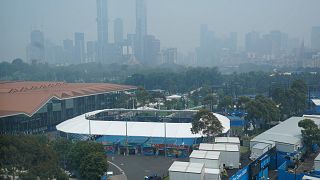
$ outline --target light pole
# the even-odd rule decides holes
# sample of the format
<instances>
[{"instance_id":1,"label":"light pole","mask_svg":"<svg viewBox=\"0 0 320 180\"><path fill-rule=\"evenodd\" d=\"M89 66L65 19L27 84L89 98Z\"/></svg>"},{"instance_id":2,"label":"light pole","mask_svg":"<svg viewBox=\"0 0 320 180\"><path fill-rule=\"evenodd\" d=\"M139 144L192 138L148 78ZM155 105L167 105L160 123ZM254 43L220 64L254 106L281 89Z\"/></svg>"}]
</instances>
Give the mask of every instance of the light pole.
<instances>
[{"instance_id":1,"label":"light pole","mask_svg":"<svg viewBox=\"0 0 320 180\"><path fill-rule=\"evenodd\" d=\"M167 144L166 139L166 125L165 118L163 119L164 127L164 145L165 157L167 157L167 145L166 142Z\"/></svg>"},{"instance_id":2,"label":"light pole","mask_svg":"<svg viewBox=\"0 0 320 180\"><path fill-rule=\"evenodd\" d=\"M129 154L128 143L128 137L127 124L127 118L126 120L126 154L128 155Z\"/></svg>"}]
</instances>

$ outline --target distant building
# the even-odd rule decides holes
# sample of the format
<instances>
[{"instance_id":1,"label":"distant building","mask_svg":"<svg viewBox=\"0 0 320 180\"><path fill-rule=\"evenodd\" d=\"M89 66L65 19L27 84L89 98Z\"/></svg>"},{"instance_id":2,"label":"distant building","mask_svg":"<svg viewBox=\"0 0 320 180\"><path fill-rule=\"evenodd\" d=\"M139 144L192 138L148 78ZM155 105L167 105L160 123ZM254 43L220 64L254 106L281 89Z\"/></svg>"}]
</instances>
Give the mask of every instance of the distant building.
<instances>
[{"instance_id":1,"label":"distant building","mask_svg":"<svg viewBox=\"0 0 320 180\"><path fill-rule=\"evenodd\" d=\"M103 62L106 58L105 56L106 56L104 52L108 45L108 0L98 0L96 1L97 7L97 35L98 33L97 42L97 58L99 62Z\"/></svg>"},{"instance_id":2,"label":"distant building","mask_svg":"<svg viewBox=\"0 0 320 180\"><path fill-rule=\"evenodd\" d=\"M74 62L74 49L73 40L69 39L65 39L64 41L63 39L63 43L64 59L65 63L70 64Z\"/></svg>"},{"instance_id":3,"label":"distant building","mask_svg":"<svg viewBox=\"0 0 320 180\"><path fill-rule=\"evenodd\" d=\"M163 63L166 64L177 64L177 54L178 56L177 48L169 48L164 50L163 49L163 53L162 55L163 59Z\"/></svg>"},{"instance_id":4,"label":"distant building","mask_svg":"<svg viewBox=\"0 0 320 180\"><path fill-rule=\"evenodd\" d=\"M33 30L30 35L30 42L27 47L27 59L29 62L34 61L41 62L45 62L45 52L44 37L43 33L39 30Z\"/></svg>"},{"instance_id":5,"label":"distant building","mask_svg":"<svg viewBox=\"0 0 320 180\"><path fill-rule=\"evenodd\" d=\"M87 44L87 60L85 61L90 62L95 62L96 60L97 44L95 41L88 41Z\"/></svg>"},{"instance_id":6,"label":"distant building","mask_svg":"<svg viewBox=\"0 0 320 180\"><path fill-rule=\"evenodd\" d=\"M63 64L64 62L64 54L63 47L55 44L48 40L46 40L45 43L45 47L46 51L45 52L46 62L48 62L50 64Z\"/></svg>"},{"instance_id":7,"label":"distant building","mask_svg":"<svg viewBox=\"0 0 320 180\"><path fill-rule=\"evenodd\" d=\"M245 35L245 48L247 53L251 53L258 52L259 50L259 46L260 36L258 32L254 31L250 32Z\"/></svg>"},{"instance_id":8,"label":"distant building","mask_svg":"<svg viewBox=\"0 0 320 180\"><path fill-rule=\"evenodd\" d=\"M320 26L314 26L316 27L312 27L311 36L311 48L315 50L320 50Z\"/></svg>"},{"instance_id":9,"label":"distant building","mask_svg":"<svg viewBox=\"0 0 320 180\"><path fill-rule=\"evenodd\" d=\"M145 60L144 55L144 38L146 37L147 33L147 14L146 1L144 0L136 0L136 32L134 49L136 58L141 62L146 63L144 62L148 60Z\"/></svg>"},{"instance_id":10,"label":"distant building","mask_svg":"<svg viewBox=\"0 0 320 180\"><path fill-rule=\"evenodd\" d=\"M144 39L144 45L145 49L144 54L144 59L143 63L149 65L153 65L160 64L160 40L156 39L155 36L151 35L146 35Z\"/></svg>"},{"instance_id":11,"label":"distant building","mask_svg":"<svg viewBox=\"0 0 320 180\"><path fill-rule=\"evenodd\" d=\"M122 19L118 18L114 20L114 41L115 43L119 43L123 42L123 23Z\"/></svg>"},{"instance_id":12,"label":"distant building","mask_svg":"<svg viewBox=\"0 0 320 180\"><path fill-rule=\"evenodd\" d=\"M77 32L74 34L75 38L74 36L75 46L75 64L84 63L85 63L85 48L84 33L81 33Z\"/></svg>"}]
</instances>

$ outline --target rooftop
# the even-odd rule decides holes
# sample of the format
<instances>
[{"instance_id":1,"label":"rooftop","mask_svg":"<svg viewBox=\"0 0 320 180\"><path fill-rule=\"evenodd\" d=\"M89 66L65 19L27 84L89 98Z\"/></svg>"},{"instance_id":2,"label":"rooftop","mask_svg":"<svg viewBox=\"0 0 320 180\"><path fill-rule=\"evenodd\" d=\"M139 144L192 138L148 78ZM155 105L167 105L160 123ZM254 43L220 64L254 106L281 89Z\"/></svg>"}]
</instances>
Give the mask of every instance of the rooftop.
<instances>
[{"instance_id":1,"label":"rooftop","mask_svg":"<svg viewBox=\"0 0 320 180\"><path fill-rule=\"evenodd\" d=\"M320 161L320 152L315 159L315 161Z\"/></svg>"},{"instance_id":2,"label":"rooftop","mask_svg":"<svg viewBox=\"0 0 320 180\"><path fill-rule=\"evenodd\" d=\"M217 169L205 168L205 174L220 174L220 169Z\"/></svg>"},{"instance_id":3,"label":"rooftop","mask_svg":"<svg viewBox=\"0 0 320 180\"><path fill-rule=\"evenodd\" d=\"M240 141L238 137L215 137L215 143L229 143L240 144Z\"/></svg>"},{"instance_id":4,"label":"rooftop","mask_svg":"<svg viewBox=\"0 0 320 180\"><path fill-rule=\"evenodd\" d=\"M214 144L204 143L200 143L199 150L214 151L239 151L239 149L237 145L231 144Z\"/></svg>"},{"instance_id":5,"label":"rooftop","mask_svg":"<svg viewBox=\"0 0 320 180\"><path fill-rule=\"evenodd\" d=\"M312 116L306 116L302 117L292 117L282 122L268 130L260 134L251 140L252 141L257 141L264 140L289 144L296 144L300 142L301 142L301 129L303 129L298 126L298 122L304 119L308 118L315 121L316 124L320 124L320 117Z\"/></svg>"},{"instance_id":6,"label":"rooftop","mask_svg":"<svg viewBox=\"0 0 320 180\"><path fill-rule=\"evenodd\" d=\"M190 156L189 156L190 158L205 159L219 159L220 155L220 152L216 151L207 151L197 150L193 150Z\"/></svg>"},{"instance_id":7,"label":"rooftop","mask_svg":"<svg viewBox=\"0 0 320 180\"><path fill-rule=\"evenodd\" d=\"M320 99L311 99L311 100L316 106L320 106Z\"/></svg>"},{"instance_id":8,"label":"rooftop","mask_svg":"<svg viewBox=\"0 0 320 180\"><path fill-rule=\"evenodd\" d=\"M52 99L56 99L60 100L69 99L86 96L106 93L110 92L123 91L127 90L136 89L136 87L132 86L122 85L103 83L76 83L54 82L0 82L0 117L12 116L13 115L24 114L28 116L32 116L34 114L43 106Z\"/></svg>"},{"instance_id":9,"label":"rooftop","mask_svg":"<svg viewBox=\"0 0 320 180\"><path fill-rule=\"evenodd\" d=\"M174 172L180 172L195 173L200 174L202 171L204 167L204 165L203 163L199 163L185 162L174 161L172 165L170 166L169 171Z\"/></svg>"}]
</instances>

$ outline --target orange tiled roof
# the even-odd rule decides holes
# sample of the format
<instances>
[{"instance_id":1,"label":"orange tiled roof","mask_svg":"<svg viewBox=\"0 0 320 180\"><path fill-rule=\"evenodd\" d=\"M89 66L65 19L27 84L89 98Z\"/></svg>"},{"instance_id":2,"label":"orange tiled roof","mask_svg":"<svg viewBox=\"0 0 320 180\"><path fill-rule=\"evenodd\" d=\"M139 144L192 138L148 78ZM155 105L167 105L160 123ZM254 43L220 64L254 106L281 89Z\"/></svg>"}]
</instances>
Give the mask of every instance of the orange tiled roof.
<instances>
[{"instance_id":1,"label":"orange tiled roof","mask_svg":"<svg viewBox=\"0 0 320 180\"><path fill-rule=\"evenodd\" d=\"M75 83L53 82L0 82L0 117L10 116L17 114L25 114L31 116L35 113L52 98L56 98L61 100L66 99L97 94L110 92L117 91L121 91L133 89L137 88L133 86L102 83Z\"/></svg>"}]
</instances>

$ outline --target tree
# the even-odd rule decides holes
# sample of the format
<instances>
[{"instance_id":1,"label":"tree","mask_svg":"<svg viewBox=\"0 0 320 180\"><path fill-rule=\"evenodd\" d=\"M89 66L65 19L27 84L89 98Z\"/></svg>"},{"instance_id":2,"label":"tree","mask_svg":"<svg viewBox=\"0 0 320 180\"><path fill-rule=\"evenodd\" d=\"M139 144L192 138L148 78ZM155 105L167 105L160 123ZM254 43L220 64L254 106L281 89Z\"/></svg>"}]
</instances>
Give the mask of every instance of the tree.
<instances>
[{"instance_id":1,"label":"tree","mask_svg":"<svg viewBox=\"0 0 320 180\"><path fill-rule=\"evenodd\" d=\"M64 174L59 166L58 159L57 155L50 145L48 144L48 140L43 136L28 136L20 135L22 136L0 135L0 169L6 169L5 176L8 174L15 178L17 172L26 171L19 174L21 179L37 179L33 177L38 177L41 179L51 179L64 176L62 175ZM3 175L1 171L0 175Z\"/></svg>"},{"instance_id":2,"label":"tree","mask_svg":"<svg viewBox=\"0 0 320 180\"><path fill-rule=\"evenodd\" d=\"M100 179L103 174L107 171L108 165L107 159L105 155L106 154L104 154L100 152L91 152L82 159L80 166L80 172L81 176L85 179L91 180L95 180Z\"/></svg>"},{"instance_id":3,"label":"tree","mask_svg":"<svg viewBox=\"0 0 320 180\"><path fill-rule=\"evenodd\" d=\"M211 94L207 94L203 100L202 104L206 106L209 106L210 111L213 111L213 106L217 104L218 102L218 98L215 94L209 93Z\"/></svg>"},{"instance_id":4,"label":"tree","mask_svg":"<svg viewBox=\"0 0 320 180\"><path fill-rule=\"evenodd\" d=\"M139 103L143 106L149 101L149 94L144 88L140 87L139 87L136 93L136 96Z\"/></svg>"},{"instance_id":5,"label":"tree","mask_svg":"<svg viewBox=\"0 0 320 180\"><path fill-rule=\"evenodd\" d=\"M233 106L233 101L231 96L224 96L222 100L220 101L218 105L218 109L223 110L231 109Z\"/></svg>"},{"instance_id":6,"label":"tree","mask_svg":"<svg viewBox=\"0 0 320 180\"><path fill-rule=\"evenodd\" d=\"M272 92L272 97L279 105L281 113L284 119L288 117L295 116L301 116L305 110L307 106L307 87L304 81L302 80L295 80L292 84L289 89L277 88L275 88Z\"/></svg>"},{"instance_id":7,"label":"tree","mask_svg":"<svg viewBox=\"0 0 320 180\"><path fill-rule=\"evenodd\" d=\"M307 151L310 151L311 147L313 144L317 144L320 145L320 130L313 120L309 119L306 119L299 121L298 126L304 129L301 130L303 141L307 148Z\"/></svg>"},{"instance_id":8,"label":"tree","mask_svg":"<svg viewBox=\"0 0 320 180\"><path fill-rule=\"evenodd\" d=\"M200 109L193 118L192 122L192 126L191 130L193 134L198 133L200 132L205 135L209 137L215 136L223 131L223 127L221 123L215 115L211 112L205 109Z\"/></svg>"},{"instance_id":9,"label":"tree","mask_svg":"<svg viewBox=\"0 0 320 180\"><path fill-rule=\"evenodd\" d=\"M78 171L80 170L80 165L86 155L92 152L104 152L103 146L100 144L94 142L88 141L78 141L80 142L76 142L71 148L70 151L69 156L68 156L71 168Z\"/></svg>"},{"instance_id":10,"label":"tree","mask_svg":"<svg viewBox=\"0 0 320 180\"><path fill-rule=\"evenodd\" d=\"M280 113L278 108L275 103L275 102L270 99L263 96L257 96L255 99L247 103L246 108L247 113L249 114L244 118L252 123L254 128L257 128L257 124L258 125L262 128L268 128L268 124L270 127L270 123L273 121L278 121L280 116Z\"/></svg>"},{"instance_id":11,"label":"tree","mask_svg":"<svg viewBox=\"0 0 320 180\"><path fill-rule=\"evenodd\" d=\"M52 143L52 147L56 152L57 153L60 165L62 167L65 169L67 169L67 165L68 155L70 150L72 146L72 142L68 140L63 138L60 138L53 142Z\"/></svg>"},{"instance_id":12,"label":"tree","mask_svg":"<svg viewBox=\"0 0 320 180\"><path fill-rule=\"evenodd\" d=\"M252 100L248 97L244 96L240 96L237 101L237 108L241 109L245 109L247 103L251 101Z\"/></svg>"}]
</instances>

